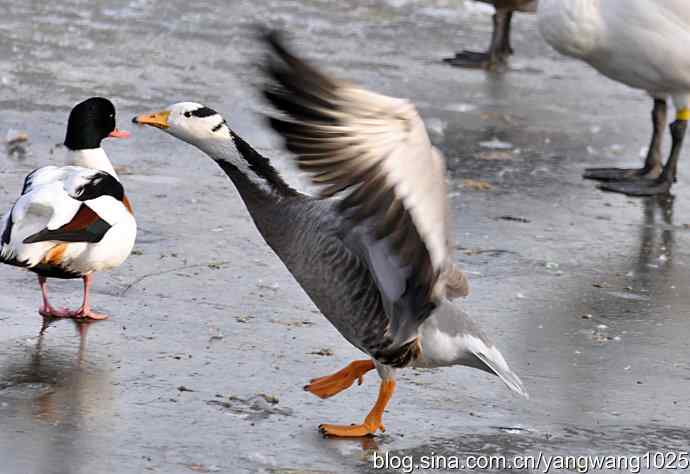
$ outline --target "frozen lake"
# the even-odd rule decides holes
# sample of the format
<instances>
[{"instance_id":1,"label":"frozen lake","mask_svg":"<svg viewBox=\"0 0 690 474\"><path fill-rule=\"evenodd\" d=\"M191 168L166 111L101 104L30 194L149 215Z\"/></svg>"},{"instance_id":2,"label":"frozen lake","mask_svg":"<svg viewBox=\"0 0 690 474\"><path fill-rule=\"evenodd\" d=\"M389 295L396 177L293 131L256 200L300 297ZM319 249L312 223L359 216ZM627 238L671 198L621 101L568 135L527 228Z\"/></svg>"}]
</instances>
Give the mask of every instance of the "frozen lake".
<instances>
[{"instance_id":1,"label":"frozen lake","mask_svg":"<svg viewBox=\"0 0 690 474\"><path fill-rule=\"evenodd\" d=\"M580 177L584 167L639 163L650 132L650 98L601 77L584 65L558 56L538 36L534 16L515 15L511 69L502 75L449 68L439 60L459 49L485 47L491 28L490 9L459 0L269 1L194 2L167 0L25 2L4 0L0 30L0 140L21 130L31 137L22 156L0 147L0 203L5 210L15 198L26 173L37 166L61 163L65 123L71 106L92 95L110 96L118 109L119 127L132 131L132 139L105 142L135 208L140 230L134 255L120 269L95 277L94 307L112 315L111 320L80 328L68 320L55 322L40 338L39 291L33 275L10 267L0 267L0 467L2 474L252 472L285 473L370 472L373 450L404 455L446 454L644 455L647 451L687 449L690 436L690 310L690 217L690 178L687 147L681 162L673 203L605 194ZM332 329L260 238L232 185L207 157L171 137L128 123L133 115L184 100L200 101L221 112L235 131L277 164L297 187L302 181L256 114L265 107L254 90L261 51L252 34L257 21L290 30L299 49L333 73L381 92L414 100L427 122L432 139L447 155L458 249L455 256L469 274L472 293L463 305L493 338L531 393L531 400L516 399L496 378L464 368L404 371L385 417L386 435L363 441L323 440L316 428L320 422L360 422L377 394L376 376L325 402L301 390L308 379L335 371L361 355ZM81 295L80 282L57 281L51 284L57 301L76 305Z\"/></svg>"}]
</instances>

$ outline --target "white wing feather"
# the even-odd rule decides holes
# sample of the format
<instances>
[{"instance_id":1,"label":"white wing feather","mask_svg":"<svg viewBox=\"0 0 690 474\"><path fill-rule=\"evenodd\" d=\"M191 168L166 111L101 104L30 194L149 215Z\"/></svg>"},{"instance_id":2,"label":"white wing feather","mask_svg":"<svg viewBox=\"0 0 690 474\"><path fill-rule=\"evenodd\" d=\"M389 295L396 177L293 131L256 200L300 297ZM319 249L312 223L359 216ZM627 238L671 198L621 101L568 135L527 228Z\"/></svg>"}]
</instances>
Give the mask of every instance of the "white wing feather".
<instances>
[{"instance_id":1,"label":"white wing feather","mask_svg":"<svg viewBox=\"0 0 690 474\"><path fill-rule=\"evenodd\" d=\"M15 259L30 266L38 264L49 250L54 246L54 242L41 242L25 244L24 239L44 229L55 230L70 222L79 210L83 202L73 198L76 189L85 183L97 170L73 166L59 167L47 166L31 173L27 178L23 192L11 210L4 215L0 235L4 234L5 230L9 223L11 214L12 226L9 243L3 243L0 247L0 259L5 260ZM85 202L90 204L98 200L100 210L107 213L108 209L117 208L116 200L108 196ZM99 203L108 200L114 203Z\"/></svg>"},{"instance_id":2,"label":"white wing feather","mask_svg":"<svg viewBox=\"0 0 690 474\"><path fill-rule=\"evenodd\" d=\"M343 126L351 137L350 141L365 151L358 160L360 165L367 168L378 161L394 186L395 193L408 210L429 251L434 269L441 271L448 255L446 219L447 213L447 195L444 157L430 142L424 123L413 105L406 100L389 97L354 87L344 87L338 91L339 101L343 112L340 116Z\"/></svg>"}]
</instances>

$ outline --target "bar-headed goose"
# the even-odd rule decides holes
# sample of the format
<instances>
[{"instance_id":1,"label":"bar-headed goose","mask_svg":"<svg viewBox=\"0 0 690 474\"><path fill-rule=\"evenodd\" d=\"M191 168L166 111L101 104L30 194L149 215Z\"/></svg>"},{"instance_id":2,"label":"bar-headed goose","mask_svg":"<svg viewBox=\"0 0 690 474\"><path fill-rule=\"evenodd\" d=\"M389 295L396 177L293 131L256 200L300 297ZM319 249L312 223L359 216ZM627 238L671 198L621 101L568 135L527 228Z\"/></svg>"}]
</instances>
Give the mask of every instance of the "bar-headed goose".
<instances>
[{"instance_id":1,"label":"bar-headed goose","mask_svg":"<svg viewBox=\"0 0 690 474\"><path fill-rule=\"evenodd\" d=\"M629 86L647 91L654 100L652 116L653 134L644 165L641 169L594 168L585 170L584 178L608 182L600 187L605 190L632 195L651 195L668 193L675 179L677 164L690 113L690 56L687 51L690 40L690 2L684 0L540 0L538 19L540 31L548 43L561 53L583 60L606 76ZM672 145L670 155L664 167L661 161L661 146L666 120L666 103L670 96L676 109L676 119L670 126Z\"/></svg>"},{"instance_id":2,"label":"bar-headed goose","mask_svg":"<svg viewBox=\"0 0 690 474\"><path fill-rule=\"evenodd\" d=\"M109 270L122 264L130 254L136 237L136 224L129 201L113 167L101 145L103 139L108 137L125 138L129 133L116 129L115 108L108 99L95 97L78 104L70 112L64 145L67 151L67 161L75 166L46 166L33 171L25 179L21 195L0 223L0 262L28 269L37 274L44 299L38 313L47 317L105 319L105 315L94 312L91 308L89 294L94 272ZM84 283L83 303L77 311L53 307L48 301L47 278L82 278Z\"/></svg>"},{"instance_id":3,"label":"bar-headed goose","mask_svg":"<svg viewBox=\"0 0 690 474\"><path fill-rule=\"evenodd\" d=\"M493 5L495 10L493 17L493 27L489 49L485 52L476 52L467 50L457 53L453 58L445 58L444 62L456 67L475 68L492 70L506 63L509 56L513 54L510 39L512 16L515 11L524 12L535 12L537 8L537 0L477 0Z\"/></svg>"},{"instance_id":4,"label":"bar-headed goose","mask_svg":"<svg viewBox=\"0 0 690 474\"><path fill-rule=\"evenodd\" d=\"M466 365L497 375L514 391L526 396L521 380L513 373L497 348L459 307L449 301L449 293L466 293L465 280L450 261L444 156L430 144L424 125L411 102L376 94L329 78L287 51L274 34L265 39L274 53L265 68L268 78L265 93L272 104L292 118L285 120L271 117L270 124L285 138L287 148L297 155L299 166L313 174L314 181L325 186L318 199L298 192L285 183L270 163L227 127L221 116L202 104L178 103L161 112L137 116L133 121L159 128L205 151L232 179L262 235L324 315L348 341L371 357L353 362L337 373L312 380L305 389L324 399L345 390L375 367L382 379L378 399L363 423L356 425L320 425L322 432L330 436L355 437L370 435L383 428L382 414L395 389L395 370L404 367L431 367ZM449 270L455 283L453 291L448 288ZM342 193L342 199L329 197Z\"/></svg>"}]
</instances>

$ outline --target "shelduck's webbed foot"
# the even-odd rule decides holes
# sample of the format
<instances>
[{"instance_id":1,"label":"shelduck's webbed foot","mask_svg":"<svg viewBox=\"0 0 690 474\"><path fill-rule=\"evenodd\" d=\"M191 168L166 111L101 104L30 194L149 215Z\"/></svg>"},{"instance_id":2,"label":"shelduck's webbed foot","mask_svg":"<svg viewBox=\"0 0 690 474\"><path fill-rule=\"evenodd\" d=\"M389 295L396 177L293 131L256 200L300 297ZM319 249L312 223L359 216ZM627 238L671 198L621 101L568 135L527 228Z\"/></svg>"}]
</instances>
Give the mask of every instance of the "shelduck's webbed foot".
<instances>
[{"instance_id":1,"label":"shelduck's webbed foot","mask_svg":"<svg viewBox=\"0 0 690 474\"><path fill-rule=\"evenodd\" d=\"M50 305L44 305L40 306L38 311L41 316L48 318L71 318L73 312L66 308L55 308Z\"/></svg>"},{"instance_id":2,"label":"shelduck's webbed foot","mask_svg":"<svg viewBox=\"0 0 690 474\"><path fill-rule=\"evenodd\" d=\"M76 319L104 320L109 318L109 316L104 314L95 312L90 308L82 308L72 312L70 317Z\"/></svg>"}]
</instances>

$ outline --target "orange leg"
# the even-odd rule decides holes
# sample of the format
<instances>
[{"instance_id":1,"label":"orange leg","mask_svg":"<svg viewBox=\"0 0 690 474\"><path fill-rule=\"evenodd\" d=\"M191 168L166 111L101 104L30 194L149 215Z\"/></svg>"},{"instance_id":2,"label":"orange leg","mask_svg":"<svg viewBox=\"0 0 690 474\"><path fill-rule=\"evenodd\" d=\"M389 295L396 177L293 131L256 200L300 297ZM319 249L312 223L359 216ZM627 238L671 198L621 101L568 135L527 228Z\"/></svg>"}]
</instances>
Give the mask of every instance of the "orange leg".
<instances>
[{"instance_id":1,"label":"orange leg","mask_svg":"<svg viewBox=\"0 0 690 474\"><path fill-rule=\"evenodd\" d=\"M333 374L311 380L309 384L304 387L304 390L310 392L323 399L331 397L348 388L357 380L360 386L363 381L363 376L369 371L375 368L373 360L358 360L352 362L345 368Z\"/></svg>"},{"instance_id":2,"label":"orange leg","mask_svg":"<svg viewBox=\"0 0 690 474\"><path fill-rule=\"evenodd\" d=\"M385 428L382 422L383 413L395 390L396 383L393 378L382 380L377 401L372 409L366 417L363 423L358 425L337 425L323 424L319 426L320 431L326 436L339 437L358 437L371 436L375 434L378 429L385 433Z\"/></svg>"}]
</instances>

